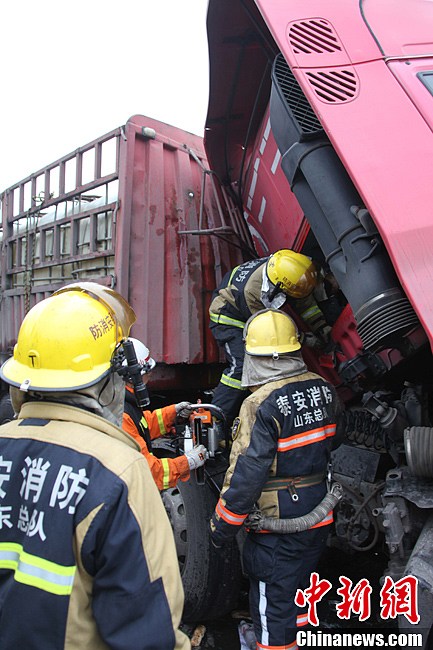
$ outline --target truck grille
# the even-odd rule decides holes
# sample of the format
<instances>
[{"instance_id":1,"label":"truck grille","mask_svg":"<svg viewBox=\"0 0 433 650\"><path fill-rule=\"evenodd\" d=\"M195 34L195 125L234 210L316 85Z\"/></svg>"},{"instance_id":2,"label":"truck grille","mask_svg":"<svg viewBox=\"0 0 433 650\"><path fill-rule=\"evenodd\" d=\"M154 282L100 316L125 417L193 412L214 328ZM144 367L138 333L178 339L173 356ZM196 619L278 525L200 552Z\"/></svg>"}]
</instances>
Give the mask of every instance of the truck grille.
<instances>
[{"instance_id":1,"label":"truck grille","mask_svg":"<svg viewBox=\"0 0 433 650\"><path fill-rule=\"evenodd\" d=\"M343 69L324 70L315 72L307 72L306 76L315 94L323 101L330 103L341 103L349 101L356 97L358 90L358 79L354 72L345 68Z\"/></svg>"},{"instance_id":2,"label":"truck grille","mask_svg":"<svg viewBox=\"0 0 433 650\"><path fill-rule=\"evenodd\" d=\"M273 75L288 106L292 114L292 116L296 121L300 131L305 134L322 131L322 127L312 108L299 85L283 56L280 54L275 58Z\"/></svg>"},{"instance_id":3,"label":"truck grille","mask_svg":"<svg viewBox=\"0 0 433 650\"><path fill-rule=\"evenodd\" d=\"M293 23L290 27L288 34L288 40L295 54L313 54L324 53L341 52L342 50L339 40L332 27L325 19L319 19L306 20Z\"/></svg>"}]
</instances>

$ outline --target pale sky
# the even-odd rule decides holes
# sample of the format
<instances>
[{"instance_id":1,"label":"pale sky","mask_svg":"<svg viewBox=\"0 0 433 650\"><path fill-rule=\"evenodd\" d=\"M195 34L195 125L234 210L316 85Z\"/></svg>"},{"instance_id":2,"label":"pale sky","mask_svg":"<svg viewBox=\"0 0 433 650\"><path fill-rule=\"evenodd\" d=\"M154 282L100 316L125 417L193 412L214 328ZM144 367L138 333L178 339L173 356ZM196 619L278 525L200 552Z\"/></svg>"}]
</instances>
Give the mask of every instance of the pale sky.
<instances>
[{"instance_id":1,"label":"pale sky","mask_svg":"<svg viewBox=\"0 0 433 650\"><path fill-rule=\"evenodd\" d=\"M208 98L208 56L206 32L207 0L39 0L4 1L1 11L2 35L0 42L0 56L2 96L0 106L1 139L0 156L0 192L51 162L124 123L134 114L141 114L203 136Z\"/></svg>"}]
</instances>

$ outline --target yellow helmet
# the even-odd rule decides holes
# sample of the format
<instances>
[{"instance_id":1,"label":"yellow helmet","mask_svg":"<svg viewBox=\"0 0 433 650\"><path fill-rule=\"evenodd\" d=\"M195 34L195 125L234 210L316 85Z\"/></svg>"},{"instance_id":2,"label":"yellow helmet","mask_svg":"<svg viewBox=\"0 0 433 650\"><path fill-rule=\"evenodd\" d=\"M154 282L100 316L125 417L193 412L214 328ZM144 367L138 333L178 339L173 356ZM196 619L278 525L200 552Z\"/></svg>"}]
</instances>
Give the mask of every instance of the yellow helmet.
<instances>
[{"instance_id":1,"label":"yellow helmet","mask_svg":"<svg viewBox=\"0 0 433 650\"><path fill-rule=\"evenodd\" d=\"M276 358L280 355L296 351L301 348L297 327L293 320L285 313L281 311L273 309L266 309L258 312L249 318L244 328L244 332L245 350L247 354L258 356L270 356Z\"/></svg>"},{"instance_id":2,"label":"yellow helmet","mask_svg":"<svg viewBox=\"0 0 433 650\"><path fill-rule=\"evenodd\" d=\"M0 376L7 383L25 390L50 391L73 390L93 385L110 372L112 355L118 343L128 336L130 328L135 321L135 313L129 305L117 292L92 282L70 285L56 292L50 297L38 303L28 312L21 325L12 358L6 361L0 369Z\"/></svg>"},{"instance_id":3,"label":"yellow helmet","mask_svg":"<svg viewBox=\"0 0 433 650\"><path fill-rule=\"evenodd\" d=\"M310 294L316 286L317 278L317 272L314 264L310 258L302 254L293 251L289 249L282 249L271 255L267 263L266 269L268 278L273 285L278 286L288 295L294 298L302 298Z\"/></svg>"}]
</instances>

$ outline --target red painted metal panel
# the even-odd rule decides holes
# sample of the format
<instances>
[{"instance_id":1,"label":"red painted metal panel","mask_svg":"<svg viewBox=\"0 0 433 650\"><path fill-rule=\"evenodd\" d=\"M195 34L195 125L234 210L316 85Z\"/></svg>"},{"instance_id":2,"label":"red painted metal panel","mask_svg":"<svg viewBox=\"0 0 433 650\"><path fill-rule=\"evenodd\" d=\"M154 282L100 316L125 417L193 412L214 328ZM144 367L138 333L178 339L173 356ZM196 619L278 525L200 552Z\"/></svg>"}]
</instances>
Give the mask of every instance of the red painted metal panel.
<instances>
[{"instance_id":1,"label":"red painted metal panel","mask_svg":"<svg viewBox=\"0 0 433 650\"><path fill-rule=\"evenodd\" d=\"M252 235L258 255L266 255L279 249L286 244L297 250L301 249L309 229L300 206L292 192L280 164L281 156L270 127L269 110L267 110L251 151L251 156L243 188L243 196L244 214Z\"/></svg>"},{"instance_id":2,"label":"red painted metal panel","mask_svg":"<svg viewBox=\"0 0 433 650\"><path fill-rule=\"evenodd\" d=\"M431 177L433 162L433 98L414 73L414 69L433 70L432 49L433 5L420 0L400 1L396 10L395 3L385 0L365 3L361 14L358 2L330 2L326 4L326 17L347 52L347 63L357 77L358 91L351 101L326 102L316 93L309 76L313 72L341 70L341 52L334 54L315 52L300 58L289 39L286 27L289 21L305 19L312 16L323 16L323 4L320 0L306 4L299 0L290 3L290 9L280 0L269 1L257 0L258 5L278 44L364 201L378 228L402 285L433 345L433 309L430 292L433 281L433 263L431 253L433 242L433 204Z\"/></svg>"},{"instance_id":3,"label":"red painted metal panel","mask_svg":"<svg viewBox=\"0 0 433 650\"><path fill-rule=\"evenodd\" d=\"M433 304L429 297L433 279L433 259L430 252L433 245L433 208L431 174L433 163L433 97L417 76L420 71L433 70L432 45L433 4L417 0L401 0L397 9L391 0L366 1L360 6L357 0L335 0L331 2L295 0L253 0L244 3L219 0L209 4L208 23L211 81L206 140L206 149L211 165L221 173L231 169L230 183L243 183L241 149L244 144L251 160L257 147L256 135L266 115L269 87L265 80L269 62L279 49L289 64L376 224L403 287L433 345ZM317 77L323 75L334 78L345 75L347 96L334 102L317 92ZM268 246L272 246L267 225L259 233ZM289 232L280 245L293 246L294 240ZM261 207L255 204L254 215L256 222ZM255 80L248 77L250 68L255 70Z\"/></svg>"},{"instance_id":4,"label":"red painted metal panel","mask_svg":"<svg viewBox=\"0 0 433 650\"><path fill-rule=\"evenodd\" d=\"M246 3L218 0L209 4L207 24L210 59L210 96L205 135L205 146L210 165L241 198L246 219L258 254L265 255L284 246L300 249L308 231L301 208L291 191L280 165L280 156L269 122L270 65L278 50L270 32L265 26L254 2Z\"/></svg>"},{"instance_id":5,"label":"red painted metal panel","mask_svg":"<svg viewBox=\"0 0 433 650\"><path fill-rule=\"evenodd\" d=\"M224 272L242 259L234 237L232 241L226 242L209 235L182 234L178 231L198 229L203 172L208 169L201 138L142 116L133 116L124 127L127 145L125 157L121 158L119 194L120 204L117 227L116 277L118 289L129 299L137 314L138 320L134 327L134 335L145 341L156 359L167 364L206 363L218 361L219 355L209 335L207 311L212 291ZM218 218L208 182L205 189L204 202L207 225ZM144 128L155 129L155 139L143 136Z\"/></svg>"},{"instance_id":6,"label":"red painted metal panel","mask_svg":"<svg viewBox=\"0 0 433 650\"><path fill-rule=\"evenodd\" d=\"M217 382L212 370L220 362L220 354L209 332L207 312L212 292L224 273L244 259L243 251L251 247L243 217L209 170L201 137L137 114L125 125L77 150L5 191L2 196L1 269L1 293L0 308L1 340L0 353L4 357L11 353L20 322L31 306L64 284L81 279L92 280L111 285L130 301L139 318L132 332L150 347L152 355L160 364L154 374L156 384L164 388L184 388L186 379L195 387L209 388Z\"/></svg>"}]
</instances>

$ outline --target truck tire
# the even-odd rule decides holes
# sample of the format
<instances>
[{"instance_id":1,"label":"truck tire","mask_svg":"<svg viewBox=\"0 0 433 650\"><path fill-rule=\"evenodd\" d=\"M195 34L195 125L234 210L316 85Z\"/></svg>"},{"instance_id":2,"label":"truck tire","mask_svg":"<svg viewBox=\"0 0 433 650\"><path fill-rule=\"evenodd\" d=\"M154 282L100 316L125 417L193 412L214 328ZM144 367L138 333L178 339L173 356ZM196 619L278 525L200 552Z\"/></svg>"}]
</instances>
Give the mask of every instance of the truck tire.
<instances>
[{"instance_id":1,"label":"truck tire","mask_svg":"<svg viewBox=\"0 0 433 650\"><path fill-rule=\"evenodd\" d=\"M187 623L195 623L222 617L235 608L237 604L242 576L238 547L235 540L224 549L224 555L218 554L210 542L209 521L217 501L217 497L208 484L198 485L193 475L188 482L179 482L177 486L162 492L163 501L173 529L185 596L185 602L182 620Z\"/></svg>"},{"instance_id":2,"label":"truck tire","mask_svg":"<svg viewBox=\"0 0 433 650\"><path fill-rule=\"evenodd\" d=\"M14 412L12 407L11 400L9 394L3 394L0 399L0 425L10 421L14 418Z\"/></svg>"}]
</instances>

